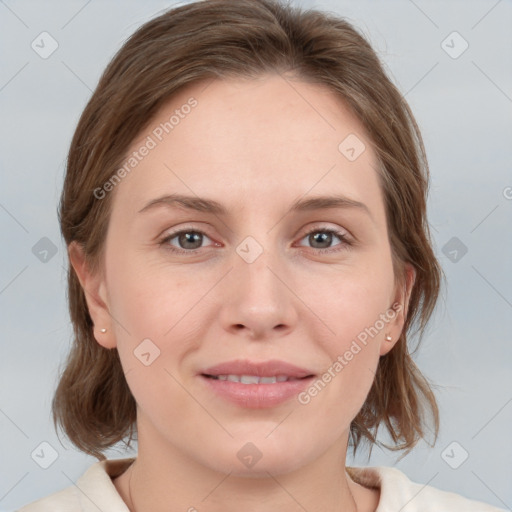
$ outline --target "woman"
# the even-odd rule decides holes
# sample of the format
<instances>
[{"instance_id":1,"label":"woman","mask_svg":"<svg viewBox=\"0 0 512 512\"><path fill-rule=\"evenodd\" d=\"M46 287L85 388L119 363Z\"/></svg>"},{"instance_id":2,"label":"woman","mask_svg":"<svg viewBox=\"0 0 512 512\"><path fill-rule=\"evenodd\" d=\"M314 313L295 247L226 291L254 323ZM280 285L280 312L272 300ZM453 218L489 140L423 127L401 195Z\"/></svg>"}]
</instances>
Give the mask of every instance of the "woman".
<instances>
[{"instance_id":1,"label":"woman","mask_svg":"<svg viewBox=\"0 0 512 512\"><path fill-rule=\"evenodd\" d=\"M430 416L435 438L440 424L433 391L408 354L407 337L415 327L423 331L434 309L442 275L433 253L426 219L427 165L420 133L406 102L387 77L370 45L345 21L319 12L305 12L266 0L209 0L175 8L145 24L126 42L106 70L80 120L71 145L60 209L60 220L70 259L69 302L76 338L53 401L54 419L78 448L99 459L75 485L20 509L24 512L51 510L153 511L306 510L381 512L404 510L496 511L495 507L413 482L394 467L344 467L348 445L376 444L377 428L383 423L394 442L390 449L410 451L429 429L424 420ZM101 451L137 433L138 457L108 461Z\"/></svg>"}]
</instances>

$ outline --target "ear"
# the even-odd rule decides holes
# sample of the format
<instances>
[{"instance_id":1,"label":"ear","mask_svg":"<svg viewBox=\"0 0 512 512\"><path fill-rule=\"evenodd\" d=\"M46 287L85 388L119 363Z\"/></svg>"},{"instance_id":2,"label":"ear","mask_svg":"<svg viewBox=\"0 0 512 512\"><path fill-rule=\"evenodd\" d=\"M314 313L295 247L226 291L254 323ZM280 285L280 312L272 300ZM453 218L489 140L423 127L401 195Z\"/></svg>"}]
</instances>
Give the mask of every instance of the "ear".
<instances>
[{"instance_id":1,"label":"ear","mask_svg":"<svg viewBox=\"0 0 512 512\"><path fill-rule=\"evenodd\" d=\"M111 349L116 347L116 341L113 330L112 318L109 312L105 281L101 271L92 272L90 269L84 253L83 247L78 243L74 241L69 244L68 249L69 259L84 291L88 309L94 325L94 336L97 342L102 346L106 348ZM101 329L106 329L106 332L101 332Z\"/></svg>"},{"instance_id":2,"label":"ear","mask_svg":"<svg viewBox=\"0 0 512 512\"><path fill-rule=\"evenodd\" d=\"M386 312L386 316L389 320L386 326L383 330L384 335L381 342L380 353L381 356L387 354L394 346L400 337L407 317L409 301L416 277L416 269L409 263L405 263L404 277L396 287L394 299L390 309ZM390 340L385 338L389 336Z\"/></svg>"}]
</instances>

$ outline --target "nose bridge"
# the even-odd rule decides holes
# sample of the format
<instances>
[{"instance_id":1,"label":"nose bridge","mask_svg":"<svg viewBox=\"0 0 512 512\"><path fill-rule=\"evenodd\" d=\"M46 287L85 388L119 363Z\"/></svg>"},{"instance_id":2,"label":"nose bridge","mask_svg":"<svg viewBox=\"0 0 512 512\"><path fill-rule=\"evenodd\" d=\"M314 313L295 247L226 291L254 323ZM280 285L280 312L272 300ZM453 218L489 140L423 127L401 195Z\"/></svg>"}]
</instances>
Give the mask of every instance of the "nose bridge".
<instances>
[{"instance_id":1,"label":"nose bridge","mask_svg":"<svg viewBox=\"0 0 512 512\"><path fill-rule=\"evenodd\" d=\"M235 248L236 256L235 263L236 268L251 278L258 275L266 274L270 272L267 267L278 266L282 264L281 244L278 239L278 229L274 226L275 222L274 217L268 213L255 210L250 212L244 208L245 217L241 214L237 228L237 232L240 236L240 240Z\"/></svg>"},{"instance_id":2,"label":"nose bridge","mask_svg":"<svg viewBox=\"0 0 512 512\"><path fill-rule=\"evenodd\" d=\"M249 234L236 246L233 258L233 267L228 280L228 290L223 303L223 319L226 328L230 328L243 326L252 332L254 336L262 336L276 327L289 326L295 322L296 315L294 311L293 295L284 283L286 282L286 263L281 245L277 241L277 234L264 226L269 223L260 222L258 229L248 230Z\"/></svg>"},{"instance_id":3,"label":"nose bridge","mask_svg":"<svg viewBox=\"0 0 512 512\"><path fill-rule=\"evenodd\" d=\"M254 296L254 298L261 296L267 300L279 293L283 286L282 282L277 278L275 274L284 272L285 265L279 244L277 242L273 232L269 233L261 229L257 235L247 235L236 248L237 257L235 260L235 278L242 286L244 293Z\"/></svg>"}]
</instances>

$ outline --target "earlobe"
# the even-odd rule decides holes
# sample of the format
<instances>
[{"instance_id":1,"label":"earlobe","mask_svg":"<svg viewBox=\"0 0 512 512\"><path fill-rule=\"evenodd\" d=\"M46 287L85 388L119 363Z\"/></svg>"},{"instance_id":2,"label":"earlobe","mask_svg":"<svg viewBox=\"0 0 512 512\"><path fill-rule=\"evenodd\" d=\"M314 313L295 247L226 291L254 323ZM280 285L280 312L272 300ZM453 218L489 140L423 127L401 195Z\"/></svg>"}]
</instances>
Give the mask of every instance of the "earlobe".
<instances>
[{"instance_id":1,"label":"earlobe","mask_svg":"<svg viewBox=\"0 0 512 512\"><path fill-rule=\"evenodd\" d=\"M410 264L406 262L404 272L404 278L400 286L397 286L394 301L391 308L388 312L388 316L390 320L384 333L383 340L381 343L380 352L381 356L387 354L394 346L398 341L402 333L407 317L409 301L414 285L416 277L416 269Z\"/></svg>"},{"instance_id":2,"label":"earlobe","mask_svg":"<svg viewBox=\"0 0 512 512\"><path fill-rule=\"evenodd\" d=\"M394 338L391 334L387 333L384 338L384 341L381 342L380 352L380 356L386 355L394 346L397 341L398 341L398 338Z\"/></svg>"},{"instance_id":3,"label":"earlobe","mask_svg":"<svg viewBox=\"0 0 512 512\"><path fill-rule=\"evenodd\" d=\"M116 347L116 342L112 327L112 321L107 302L106 285L103 277L101 271L92 272L88 263L82 246L78 243L74 241L68 245L68 252L69 260L84 291L89 313L94 324L93 333L96 340L100 345L106 348L111 349Z\"/></svg>"}]
</instances>

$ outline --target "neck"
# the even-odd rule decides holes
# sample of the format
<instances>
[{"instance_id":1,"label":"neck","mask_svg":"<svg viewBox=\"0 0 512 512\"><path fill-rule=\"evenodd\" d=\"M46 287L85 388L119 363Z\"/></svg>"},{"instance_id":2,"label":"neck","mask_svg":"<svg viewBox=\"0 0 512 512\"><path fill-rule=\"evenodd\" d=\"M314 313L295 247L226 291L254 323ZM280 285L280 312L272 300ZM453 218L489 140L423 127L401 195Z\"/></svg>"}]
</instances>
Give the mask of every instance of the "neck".
<instances>
[{"instance_id":1,"label":"neck","mask_svg":"<svg viewBox=\"0 0 512 512\"><path fill-rule=\"evenodd\" d=\"M266 512L270 510L279 510L283 512L318 512L328 510L335 512L358 512L356 500L361 494L345 471L346 445L341 443L324 454L321 458L290 472L280 473L266 471L255 478L215 470L192 460L175 447L167 447L163 450L154 443L148 443L149 438L139 432L139 455L124 475L126 492L122 494L132 512L165 512L183 511L194 512L233 512L245 509L254 512Z\"/></svg>"}]
</instances>

